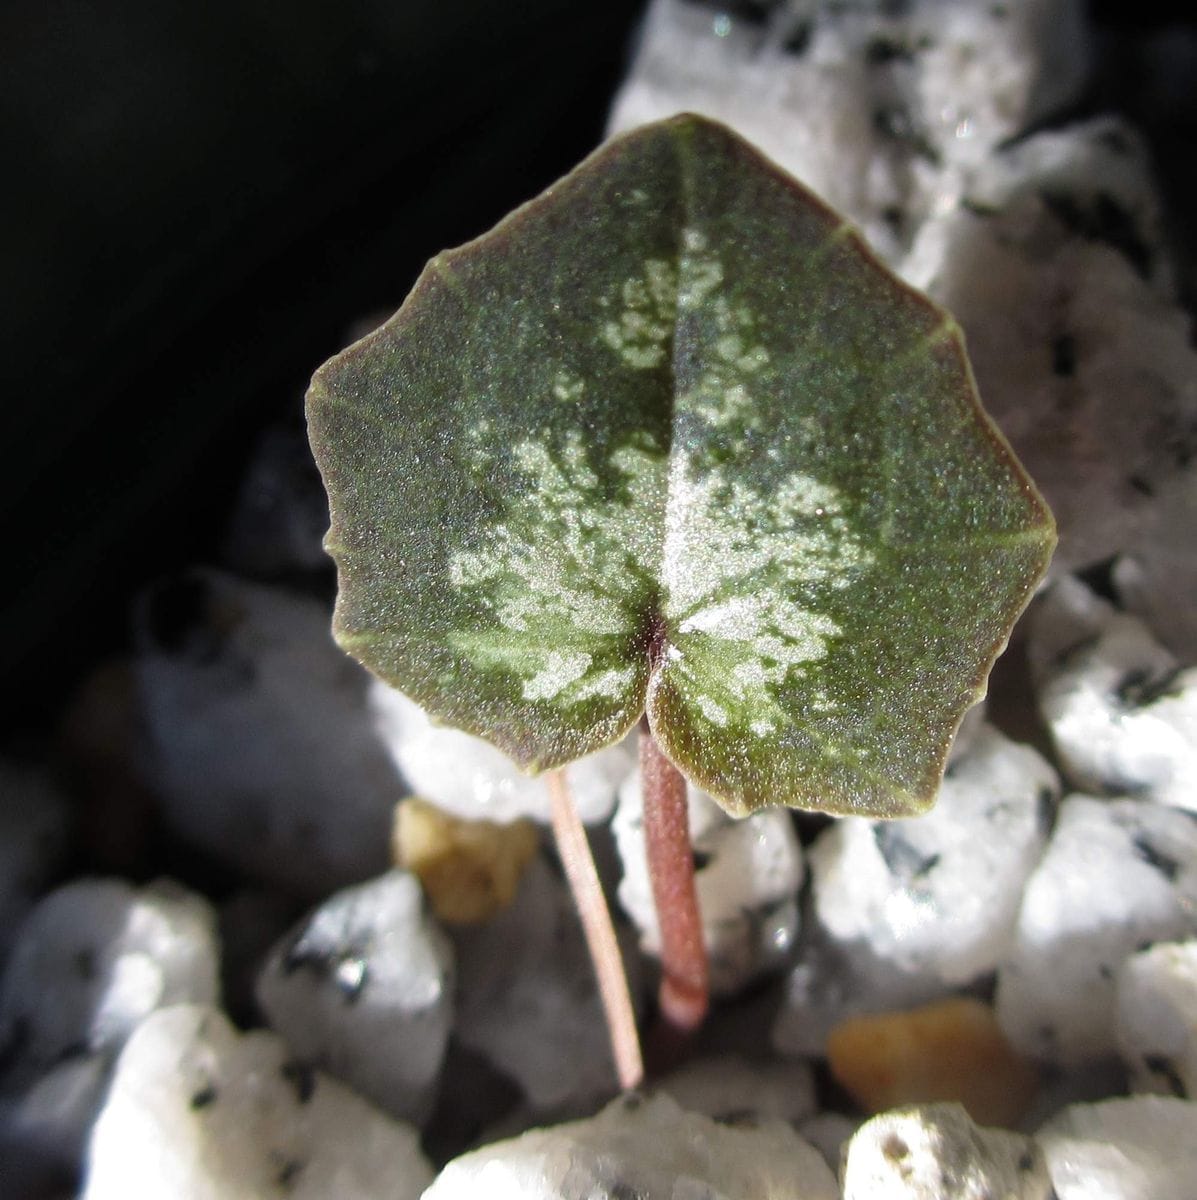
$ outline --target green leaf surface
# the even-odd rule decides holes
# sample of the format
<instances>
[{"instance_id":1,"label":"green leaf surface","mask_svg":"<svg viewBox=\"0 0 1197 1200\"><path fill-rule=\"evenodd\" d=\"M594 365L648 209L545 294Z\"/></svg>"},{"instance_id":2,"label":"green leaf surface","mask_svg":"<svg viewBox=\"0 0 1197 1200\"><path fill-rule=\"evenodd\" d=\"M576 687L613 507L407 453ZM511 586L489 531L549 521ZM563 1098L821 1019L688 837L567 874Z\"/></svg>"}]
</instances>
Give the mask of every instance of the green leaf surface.
<instances>
[{"instance_id":1,"label":"green leaf surface","mask_svg":"<svg viewBox=\"0 0 1197 1200\"><path fill-rule=\"evenodd\" d=\"M1047 563L1056 537L1048 509L979 404L959 329L948 315L889 274L846 223L727 128L685 115L644 127L610 143L483 238L433 258L397 316L319 370L308 397L311 438L333 507L327 545L340 568L336 634L348 651L445 722L489 739L530 770L557 766L621 738L646 710L659 743L682 771L737 814L774 803L888 817L922 810L932 801L951 739Z\"/></svg>"}]
</instances>

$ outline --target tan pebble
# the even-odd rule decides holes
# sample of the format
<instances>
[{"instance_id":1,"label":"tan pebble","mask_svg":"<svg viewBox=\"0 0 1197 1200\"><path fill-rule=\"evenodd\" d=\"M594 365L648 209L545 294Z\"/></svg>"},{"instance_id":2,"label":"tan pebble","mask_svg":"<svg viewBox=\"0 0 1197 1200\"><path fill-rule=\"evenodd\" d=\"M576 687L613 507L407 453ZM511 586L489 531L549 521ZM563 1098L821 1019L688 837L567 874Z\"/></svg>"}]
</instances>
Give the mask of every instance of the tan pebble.
<instances>
[{"instance_id":1,"label":"tan pebble","mask_svg":"<svg viewBox=\"0 0 1197 1200\"><path fill-rule=\"evenodd\" d=\"M488 821L468 821L453 816L414 796L399 803L396 810L393 839L393 857L396 864L409 870L419 878L436 916L447 923L462 924L482 922L508 906L514 898L524 870L537 851L539 840L535 824L526 820L504 825Z\"/></svg>"},{"instance_id":2,"label":"tan pebble","mask_svg":"<svg viewBox=\"0 0 1197 1200\"><path fill-rule=\"evenodd\" d=\"M943 1101L959 1101L977 1123L1013 1127L1027 1111L1039 1085L1034 1069L1009 1046L989 1006L973 998L955 998L906 1011L851 1018L834 1027L827 1040L827 1054L832 1074L864 1110L873 1113L904 1105Z\"/></svg>"}]
</instances>

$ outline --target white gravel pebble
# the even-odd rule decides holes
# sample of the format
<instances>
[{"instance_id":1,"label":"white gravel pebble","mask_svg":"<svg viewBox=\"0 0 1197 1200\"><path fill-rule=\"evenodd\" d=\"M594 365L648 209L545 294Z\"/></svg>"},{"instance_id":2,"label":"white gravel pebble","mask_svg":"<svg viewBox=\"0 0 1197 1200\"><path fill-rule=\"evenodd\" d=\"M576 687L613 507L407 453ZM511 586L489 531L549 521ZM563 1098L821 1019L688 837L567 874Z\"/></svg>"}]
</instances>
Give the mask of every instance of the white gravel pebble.
<instances>
[{"instance_id":1,"label":"white gravel pebble","mask_svg":"<svg viewBox=\"0 0 1197 1200\"><path fill-rule=\"evenodd\" d=\"M706 1197L745 1200L840 1200L835 1180L818 1151L782 1122L771 1121L752 1126L724 1126L703 1115L684 1112L666 1095L646 1100L634 1094L615 1101L593 1118L531 1132L472 1152L448 1163L422 1200L583 1200L620 1196L640 1200L699 1200Z\"/></svg>"},{"instance_id":2,"label":"white gravel pebble","mask_svg":"<svg viewBox=\"0 0 1197 1200\"><path fill-rule=\"evenodd\" d=\"M398 691L377 680L370 681L369 702L374 727L412 793L463 819L509 823L524 817L548 824L550 804L544 778L523 775L508 757L478 737L434 723L420 706ZM566 768L571 796L584 824L602 823L611 815L618 785L635 762L635 735L616 745L576 761Z\"/></svg>"},{"instance_id":3,"label":"white gravel pebble","mask_svg":"<svg viewBox=\"0 0 1197 1200\"><path fill-rule=\"evenodd\" d=\"M1120 1050L1129 1070L1133 1091L1171 1094L1190 1099L1197 1099L1197 940L1175 943L1160 943L1130 957L1124 962L1117 979L1117 1037Z\"/></svg>"},{"instance_id":4,"label":"white gravel pebble","mask_svg":"<svg viewBox=\"0 0 1197 1200\"><path fill-rule=\"evenodd\" d=\"M1052 1187L1043 1153L1029 1138L1002 1130L978 1127L959 1104L934 1104L887 1111L861 1125L847 1146L842 1177L843 1200L997 1200L1048 1200Z\"/></svg>"},{"instance_id":5,"label":"white gravel pebble","mask_svg":"<svg viewBox=\"0 0 1197 1200\"><path fill-rule=\"evenodd\" d=\"M210 1007L183 1005L162 1010L142 1024L121 1055L108 1099L94 1129L82 1200L161 1200L166 1197L194 1200L266 1200L285 1195L296 1200L416 1200L433 1175L411 1127L386 1116L329 1077L292 1061L281 1039L263 1030L240 1035L220 1012Z\"/></svg>"},{"instance_id":6,"label":"white gravel pebble","mask_svg":"<svg viewBox=\"0 0 1197 1200\"><path fill-rule=\"evenodd\" d=\"M1172 1098L1138 1096L1067 1108L1037 1132L1036 1139L1046 1154L1057 1200L1193 1200L1197 1178L1197 1103Z\"/></svg>"},{"instance_id":7,"label":"white gravel pebble","mask_svg":"<svg viewBox=\"0 0 1197 1200\"><path fill-rule=\"evenodd\" d=\"M1061 803L1057 825L1046 854L1025 888L1012 954L999 970L996 1000L997 1017L1008 1038L1021 1052L1053 1064L1072 1065L1117 1053L1115 1011L1116 974L1127 957L1148 943L1188 937L1197 932L1197 823L1187 814L1145 801L1070 796Z\"/></svg>"},{"instance_id":8,"label":"white gravel pebble","mask_svg":"<svg viewBox=\"0 0 1197 1200\"><path fill-rule=\"evenodd\" d=\"M823 929L849 958L859 948L865 963L882 960L913 976L930 976L948 986L962 985L995 968L1009 950L1021 889L1042 854L1059 786L1054 770L1033 748L1011 742L990 725L980 728L968 749L950 765L934 807L925 816L889 822L842 818L821 834L809 852L815 912Z\"/></svg>"},{"instance_id":9,"label":"white gravel pebble","mask_svg":"<svg viewBox=\"0 0 1197 1200\"><path fill-rule=\"evenodd\" d=\"M181 836L254 877L309 897L376 875L386 870L393 805L402 793L396 772L371 729L365 707L366 674L331 640L329 613L323 605L280 589L252 585L215 572L194 571L159 586L144 597L139 610L136 669L144 717L150 734L153 780L169 825Z\"/></svg>"},{"instance_id":10,"label":"white gravel pebble","mask_svg":"<svg viewBox=\"0 0 1197 1200\"><path fill-rule=\"evenodd\" d=\"M82 879L63 886L41 901L20 928L0 986L0 1028L19 1048L17 1062L21 1070L44 1068L75 1052L118 1049L141 1021L156 1008L185 1001L216 1002L218 997L218 955L214 911L207 900L167 880L138 889L118 879Z\"/></svg>"},{"instance_id":11,"label":"white gravel pebble","mask_svg":"<svg viewBox=\"0 0 1197 1200\"><path fill-rule=\"evenodd\" d=\"M166 880L140 889L118 880L84 879L67 884L42 900L21 925L0 984L0 1042L7 1063L0 1077L0 1155L15 1189L19 1180L32 1191L47 1175L71 1173L78 1165L88 1132L102 1101L112 1061L132 1032L157 1008L185 1001L216 1002L218 995L218 954L214 913L208 901Z\"/></svg>"},{"instance_id":12,"label":"white gravel pebble","mask_svg":"<svg viewBox=\"0 0 1197 1200\"><path fill-rule=\"evenodd\" d=\"M297 1058L328 1071L392 1114L422 1126L430 1115L453 1018L454 958L452 945L426 910L422 890L414 876L395 869L380 878L335 894L274 948L259 974L256 995L267 1020Z\"/></svg>"},{"instance_id":13,"label":"white gravel pebble","mask_svg":"<svg viewBox=\"0 0 1197 1200\"><path fill-rule=\"evenodd\" d=\"M1011 742L982 720L971 729L967 745L952 759L935 807L927 815L898 822L872 822L856 818L839 819L819 836L808 852L813 880L811 908L772 1031L773 1044L783 1055L822 1055L829 1030L848 1016L911 1007L939 998L997 966L1011 952L1021 888L1041 857L1059 783L1052 768L1031 748Z\"/></svg>"},{"instance_id":14,"label":"white gravel pebble","mask_svg":"<svg viewBox=\"0 0 1197 1200\"><path fill-rule=\"evenodd\" d=\"M795 4L718 6L675 0L655 0L648 13L636 59L612 112L613 132L684 110L703 112L733 126L860 226L882 254L895 259L918 223L956 202L968 168L1079 90L1086 66L1086 37L1079 3L1047 0L1000 6L975 1L946 4L926 0L900 5Z\"/></svg>"},{"instance_id":15,"label":"white gravel pebble","mask_svg":"<svg viewBox=\"0 0 1197 1200\"><path fill-rule=\"evenodd\" d=\"M1103 605L1082 611L1071 639L1061 646L1054 658L1039 665L1038 705L1049 727L1064 771L1075 789L1107 794L1131 794L1197 813L1197 668L1182 669L1170 652L1160 645L1140 619ZM1057 645L1063 638L1064 609L1079 608L1074 585L1058 600L1049 598L1043 618L1049 628L1041 641Z\"/></svg>"}]
</instances>

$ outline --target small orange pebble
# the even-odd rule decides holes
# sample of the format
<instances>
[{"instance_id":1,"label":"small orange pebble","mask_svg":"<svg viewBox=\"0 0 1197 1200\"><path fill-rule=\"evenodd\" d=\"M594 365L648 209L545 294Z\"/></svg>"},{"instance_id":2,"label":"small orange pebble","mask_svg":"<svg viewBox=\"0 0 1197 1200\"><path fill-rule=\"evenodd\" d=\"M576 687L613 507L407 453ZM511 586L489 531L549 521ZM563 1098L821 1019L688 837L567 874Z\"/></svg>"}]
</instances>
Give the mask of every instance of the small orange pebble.
<instances>
[{"instance_id":1,"label":"small orange pebble","mask_svg":"<svg viewBox=\"0 0 1197 1200\"><path fill-rule=\"evenodd\" d=\"M1013 1127L1027 1111L1039 1085L1036 1072L1007 1042L989 1005L972 998L957 997L910 1010L851 1018L834 1027L827 1040L827 1055L832 1074L864 1110L873 1113L904 1105L941 1101L959 1101L978 1124Z\"/></svg>"},{"instance_id":2,"label":"small orange pebble","mask_svg":"<svg viewBox=\"0 0 1197 1200\"><path fill-rule=\"evenodd\" d=\"M508 906L515 897L524 869L536 853L540 842L534 823L524 820L505 825L483 820L469 821L454 816L415 796L402 801L396 806L392 842L393 862L418 876L435 915L448 924L466 924L483 922Z\"/></svg>"}]
</instances>

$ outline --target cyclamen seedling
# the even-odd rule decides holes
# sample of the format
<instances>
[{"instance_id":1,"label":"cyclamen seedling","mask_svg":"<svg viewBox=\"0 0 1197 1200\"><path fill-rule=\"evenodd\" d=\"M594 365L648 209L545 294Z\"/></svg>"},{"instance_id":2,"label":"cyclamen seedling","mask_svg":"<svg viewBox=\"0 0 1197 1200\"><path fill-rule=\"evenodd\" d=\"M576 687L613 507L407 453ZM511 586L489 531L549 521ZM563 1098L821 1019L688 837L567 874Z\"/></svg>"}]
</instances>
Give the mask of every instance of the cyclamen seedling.
<instances>
[{"instance_id":1,"label":"cyclamen seedling","mask_svg":"<svg viewBox=\"0 0 1197 1200\"><path fill-rule=\"evenodd\" d=\"M335 633L344 648L443 721L490 740L530 771L553 768L619 740L644 717L646 775L674 796L672 817L645 795L651 867L668 887L688 871L689 849L677 833L676 769L738 816L774 804L877 817L917 814L933 802L952 737L1048 563L1056 536L1048 508L980 406L958 327L946 313L888 273L847 224L730 130L689 114L646 126L611 142L480 240L434 257L395 318L320 368L308 396L312 443L330 495L332 524L326 545L340 568ZM697 915L663 910L664 1009L683 1025L700 1019L706 996L668 997L669 986L706 988L702 975L671 959L670 928ZM672 842L656 836L672 820Z\"/></svg>"}]
</instances>

